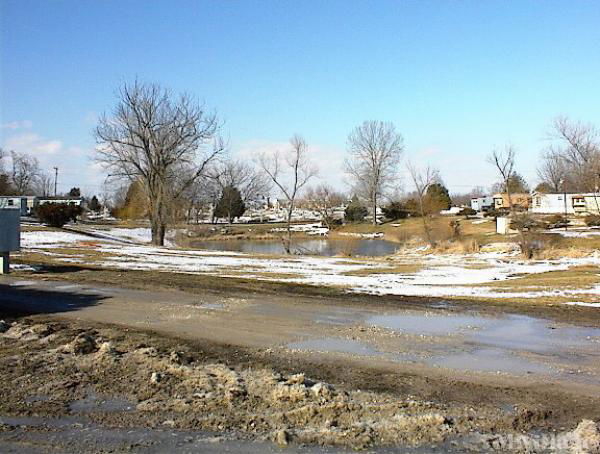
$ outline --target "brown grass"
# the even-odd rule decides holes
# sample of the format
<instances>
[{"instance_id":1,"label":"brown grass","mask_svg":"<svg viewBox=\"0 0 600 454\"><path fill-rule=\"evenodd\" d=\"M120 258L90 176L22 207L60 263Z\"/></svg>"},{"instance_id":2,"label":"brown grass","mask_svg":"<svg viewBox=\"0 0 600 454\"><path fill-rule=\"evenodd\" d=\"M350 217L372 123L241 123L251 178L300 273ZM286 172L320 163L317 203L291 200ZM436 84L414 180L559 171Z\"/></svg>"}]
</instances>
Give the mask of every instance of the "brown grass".
<instances>
[{"instance_id":1,"label":"brown grass","mask_svg":"<svg viewBox=\"0 0 600 454\"><path fill-rule=\"evenodd\" d=\"M346 272L344 275L351 276L366 276L376 274L413 274L423 269L422 265L415 263L411 263L409 264L400 264L394 265L390 267L384 267L368 268Z\"/></svg>"},{"instance_id":2,"label":"brown grass","mask_svg":"<svg viewBox=\"0 0 600 454\"><path fill-rule=\"evenodd\" d=\"M500 289L505 289L509 291L522 291L527 289L534 290L563 289L583 289L591 287L600 282L600 278L598 275L600 268L596 266L588 265L584 266L576 266L564 271L552 271L544 273L527 274L520 277L508 280L488 283L478 285L481 286L492 287Z\"/></svg>"}]
</instances>

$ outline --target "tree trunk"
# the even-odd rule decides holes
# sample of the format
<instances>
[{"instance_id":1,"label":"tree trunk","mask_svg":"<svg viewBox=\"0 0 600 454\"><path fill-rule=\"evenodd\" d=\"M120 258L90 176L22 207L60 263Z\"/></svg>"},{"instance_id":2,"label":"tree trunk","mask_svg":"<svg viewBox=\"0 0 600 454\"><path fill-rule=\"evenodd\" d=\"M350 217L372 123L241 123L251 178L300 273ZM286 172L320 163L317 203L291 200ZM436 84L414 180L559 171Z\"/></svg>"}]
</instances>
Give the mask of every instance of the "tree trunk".
<instances>
[{"instance_id":1,"label":"tree trunk","mask_svg":"<svg viewBox=\"0 0 600 454\"><path fill-rule=\"evenodd\" d=\"M158 246L164 246L164 240L166 231L166 227L164 223L159 221L153 220L151 222L152 244Z\"/></svg>"},{"instance_id":2,"label":"tree trunk","mask_svg":"<svg viewBox=\"0 0 600 454\"><path fill-rule=\"evenodd\" d=\"M288 212L287 221L287 231L286 240L284 243L284 248L287 254L291 254L292 233L291 232L291 221L293 209L293 205L289 210Z\"/></svg>"},{"instance_id":3,"label":"tree trunk","mask_svg":"<svg viewBox=\"0 0 600 454\"><path fill-rule=\"evenodd\" d=\"M372 199L372 223L373 225L377 225L377 220L376 216L377 210L377 197L375 194Z\"/></svg>"},{"instance_id":4,"label":"tree trunk","mask_svg":"<svg viewBox=\"0 0 600 454\"><path fill-rule=\"evenodd\" d=\"M511 214L513 210L512 207L511 193L509 187L509 182L511 182L507 179L505 183L506 187L507 200L508 204L508 209Z\"/></svg>"}]
</instances>

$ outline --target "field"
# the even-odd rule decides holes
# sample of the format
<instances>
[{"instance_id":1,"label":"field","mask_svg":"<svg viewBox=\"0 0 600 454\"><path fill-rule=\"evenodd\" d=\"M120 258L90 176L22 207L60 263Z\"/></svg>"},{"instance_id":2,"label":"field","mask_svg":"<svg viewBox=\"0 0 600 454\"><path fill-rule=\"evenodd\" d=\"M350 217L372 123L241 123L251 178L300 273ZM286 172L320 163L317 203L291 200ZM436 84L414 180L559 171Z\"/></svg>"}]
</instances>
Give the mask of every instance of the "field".
<instances>
[{"instance_id":1,"label":"field","mask_svg":"<svg viewBox=\"0 0 600 454\"><path fill-rule=\"evenodd\" d=\"M286 285L307 285L345 292L422 297L430 297L530 304L558 304L596 306L600 292L600 260L593 248L597 238L565 238L556 234L545 235L553 238L551 249L545 250L543 257L532 260L524 260L518 252L518 247L505 236L502 242L491 242L499 236L490 231L494 223L469 220L464 221L463 237L456 244L476 241L479 245L486 238L491 241L478 247L479 252L462 252L461 247L448 245L432 249L418 241L419 221L411 218L403 223L380 226L352 225L331 234L384 232L384 238L398 240L400 234L408 236L399 253L383 257L348 257L274 256L218 251L203 251L186 248L157 248L148 245L150 229L138 226L105 226L83 225L64 231L26 225L23 230L23 251L15 256L15 263L35 267L64 264L76 264L89 267L191 274L274 282ZM170 245L185 234L185 230L173 230L167 239ZM448 223L447 219L437 218L440 227ZM583 249L576 244L588 242L590 249ZM257 227L244 226L237 229L253 229ZM261 235L267 229L263 225Z\"/></svg>"}]
</instances>

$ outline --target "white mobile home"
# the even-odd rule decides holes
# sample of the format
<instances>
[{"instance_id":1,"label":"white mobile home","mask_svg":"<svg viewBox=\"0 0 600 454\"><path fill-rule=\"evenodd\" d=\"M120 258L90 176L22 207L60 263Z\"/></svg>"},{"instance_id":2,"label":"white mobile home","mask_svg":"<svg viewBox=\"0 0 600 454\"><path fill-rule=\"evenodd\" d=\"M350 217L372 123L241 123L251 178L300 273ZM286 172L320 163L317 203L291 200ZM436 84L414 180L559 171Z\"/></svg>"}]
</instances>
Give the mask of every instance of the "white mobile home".
<instances>
[{"instance_id":1,"label":"white mobile home","mask_svg":"<svg viewBox=\"0 0 600 454\"><path fill-rule=\"evenodd\" d=\"M584 216L593 214L596 215L600 214L600 194L590 193L584 194L576 194L572 195L572 201L573 207L575 214Z\"/></svg>"},{"instance_id":2,"label":"white mobile home","mask_svg":"<svg viewBox=\"0 0 600 454\"><path fill-rule=\"evenodd\" d=\"M65 204L72 205L81 206L83 198L79 197L59 196L55 197L38 197L38 204L41 205L49 203L54 204Z\"/></svg>"},{"instance_id":3,"label":"white mobile home","mask_svg":"<svg viewBox=\"0 0 600 454\"><path fill-rule=\"evenodd\" d=\"M0 208L12 208L19 209L21 216L26 216L31 215L33 210L37 204L37 198L34 196L0 196Z\"/></svg>"},{"instance_id":4,"label":"white mobile home","mask_svg":"<svg viewBox=\"0 0 600 454\"><path fill-rule=\"evenodd\" d=\"M471 198L471 208L478 212L488 211L494 207L494 201L492 196L485 196L483 197Z\"/></svg>"},{"instance_id":5,"label":"white mobile home","mask_svg":"<svg viewBox=\"0 0 600 454\"><path fill-rule=\"evenodd\" d=\"M575 214L575 210L573 204L573 200L574 194L554 193L537 193L537 192L532 195L532 201L529 209L531 213L546 214Z\"/></svg>"}]
</instances>

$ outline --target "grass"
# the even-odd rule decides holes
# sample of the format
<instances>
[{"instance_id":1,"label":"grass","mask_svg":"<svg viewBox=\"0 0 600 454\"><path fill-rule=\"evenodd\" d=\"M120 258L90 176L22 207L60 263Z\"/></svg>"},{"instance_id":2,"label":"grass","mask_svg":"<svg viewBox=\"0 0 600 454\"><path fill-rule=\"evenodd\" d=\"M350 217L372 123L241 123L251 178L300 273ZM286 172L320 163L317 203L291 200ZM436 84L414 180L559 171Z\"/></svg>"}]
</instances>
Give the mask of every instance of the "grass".
<instances>
[{"instance_id":1,"label":"grass","mask_svg":"<svg viewBox=\"0 0 600 454\"><path fill-rule=\"evenodd\" d=\"M596 266L574 266L567 270L561 271L551 271L543 273L528 274L512 279L482 284L479 286L488 287L492 287L509 291L539 290L556 289L584 289L589 288L600 282L600 268Z\"/></svg>"},{"instance_id":2,"label":"grass","mask_svg":"<svg viewBox=\"0 0 600 454\"><path fill-rule=\"evenodd\" d=\"M467 219L463 216L436 216L429 220L433 237L438 241L450 240L452 233L449 223L452 221L459 221L461 226L461 240L474 239L480 244L486 244L492 242L502 241L503 237L495 233L495 222L492 220L486 222L474 224L473 221L479 221L479 219ZM359 233L371 233L382 232L386 240L403 243L417 239L424 243L424 233L423 220L420 218L408 218L389 222L375 226L363 223L359 224L348 224L337 229L336 232Z\"/></svg>"},{"instance_id":3,"label":"grass","mask_svg":"<svg viewBox=\"0 0 600 454\"><path fill-rule=\"evenodd\" d=\"M368 268L357 270L347 272L342 274L349 276L366 276L376 274L413 274L424 268L421 264L413 263L409 264L399 264L393 265L389 267L380 267Z\"/></svg>"}]
</instances>

